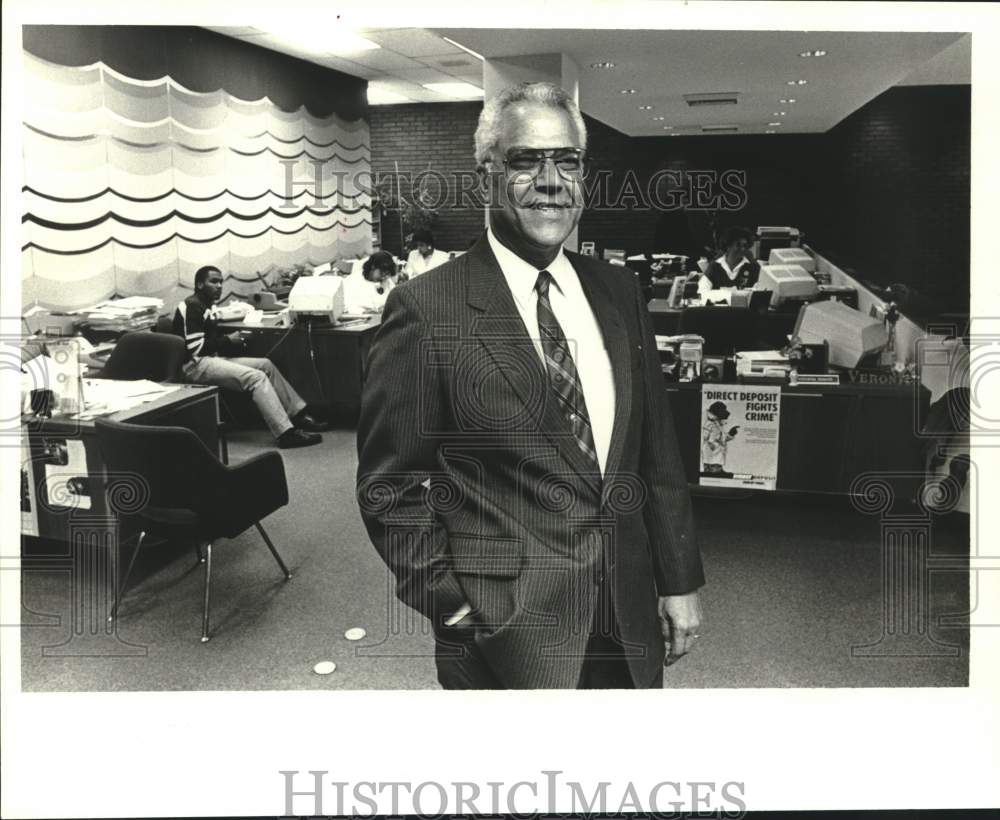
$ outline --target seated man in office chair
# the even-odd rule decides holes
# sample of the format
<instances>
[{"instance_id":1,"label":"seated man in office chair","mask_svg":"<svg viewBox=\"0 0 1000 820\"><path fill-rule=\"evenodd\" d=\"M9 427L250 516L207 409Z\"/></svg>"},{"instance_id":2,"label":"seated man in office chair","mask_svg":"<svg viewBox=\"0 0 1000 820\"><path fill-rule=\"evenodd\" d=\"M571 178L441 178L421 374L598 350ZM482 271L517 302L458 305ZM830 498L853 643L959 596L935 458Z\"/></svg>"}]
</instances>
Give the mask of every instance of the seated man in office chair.
<instances>
[{"instance_id":1,"label":"seated man in office chair","mask_svg":"<svg viewBox=\"0 0 1000 820\"><path fill-rule=\"evenodd\" d=\"M249 393L280 448L304 447L319 443L323 438L317 433L329 426L317 421L307 412L306 404L269 359L241 356L247 346L238 333L225 335L219 331L215 305L221 295L223 279L221 271L214 266L204 266L196 272L194 282L195 292L177 306L173 321L173 332L186 340L187 358L183 368L184 374L191 383L215 385L223 389Z\"/></svg>"}]
</instances>

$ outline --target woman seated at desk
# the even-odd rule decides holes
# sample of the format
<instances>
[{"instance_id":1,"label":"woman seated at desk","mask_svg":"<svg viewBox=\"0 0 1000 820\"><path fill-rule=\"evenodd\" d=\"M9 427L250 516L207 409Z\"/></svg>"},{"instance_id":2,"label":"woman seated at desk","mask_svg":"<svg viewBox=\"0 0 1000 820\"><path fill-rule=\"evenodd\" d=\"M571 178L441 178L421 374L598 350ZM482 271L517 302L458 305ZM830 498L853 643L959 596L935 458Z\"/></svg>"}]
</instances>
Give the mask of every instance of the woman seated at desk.
<instances>
[{"instance_id":1,"label":"woman seated at desk","mask_svg":"<svg viewBox=\"0 0 1000 820\"><path fill-rule=\"evenodd\" d=\"M711 291L727 289L750 289L757 283L761 268L750 251L752 236L745 228L734 227L727 230L723 235L721 243L724 251L719 257L710 263L699 280L699 296L711 298Z\"/></svg>"},{"instance_id":2,"label":"woman seated at desk","mask_svg":"<svg viewBox=\"0 0 1000 820\"><path fill-rule=\"evenodd\" d=\"M378 313L382 310L389 292L397 283L397 269L395 261L390 253L383 251L377 251L364 261L360 271L352 273L344 279L344 296L345 312L349 314Z\"/></svg>"}]
</instances>

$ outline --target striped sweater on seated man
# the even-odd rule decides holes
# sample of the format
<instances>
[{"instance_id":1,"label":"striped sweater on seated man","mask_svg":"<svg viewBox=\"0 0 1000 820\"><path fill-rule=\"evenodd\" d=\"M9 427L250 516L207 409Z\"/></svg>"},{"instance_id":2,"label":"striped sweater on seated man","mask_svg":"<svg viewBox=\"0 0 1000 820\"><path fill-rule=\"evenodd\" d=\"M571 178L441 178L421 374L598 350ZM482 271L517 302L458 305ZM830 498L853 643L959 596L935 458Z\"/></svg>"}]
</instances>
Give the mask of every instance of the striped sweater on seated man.
<instances>
[{"instance_id":1,"label":"striped sweater on seated man","mask_svg":"<svg viewBox=\"0 0 1000 820\"><path fill-rule=\"evenodd\" d=\"M245 352L245 344L236 334L228 335L222 333L218 325L219 307L214 304L206 305L201 296L197 292L178 304L173 320L173 332L185 339L187 350L187 361L210 355L237 356Z\"/></svg>"}]
</instances>

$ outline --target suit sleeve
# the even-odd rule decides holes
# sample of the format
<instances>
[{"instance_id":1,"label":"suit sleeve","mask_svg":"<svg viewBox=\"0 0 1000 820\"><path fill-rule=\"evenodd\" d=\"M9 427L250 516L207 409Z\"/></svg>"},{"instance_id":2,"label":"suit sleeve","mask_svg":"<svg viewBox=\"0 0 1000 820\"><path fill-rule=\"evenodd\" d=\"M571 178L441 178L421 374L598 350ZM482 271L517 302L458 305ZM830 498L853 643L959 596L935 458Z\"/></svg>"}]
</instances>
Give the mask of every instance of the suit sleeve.
<instances>
[{"instance_id":1,"label":"suit sleeve","mask_svg":"<svg viewBox=\"0 0 1000 820\"><path fill-rule=\"evenodd\" d=\"M634 297L642 338L644 382L644 409L640 471L649 495L644 514L653 559L658 595L678 595L694 591L705 583L701 559L695 535L691 500L666 391L651 320L639 287L633 283Z\"/></svg>"},{"instance_id":2,"label":"suit sleeve","mask_svg":"<svg viewBox=\"0 0 1000 820\"><path fill-rule=\"evenodd\" d=\"M447 533L428 501L426 485L436 468L437 441L424 431L443 429L444 411L436 368L426 368L422 360L424 340L430 339L430 330L407 287L395 288L388 295L380 328L370 351L357 437L359 460L357 489L360 512L374 546L395 577L398 599L430 618L436 627L465 603L465 595L451 567Z\"/></svg>"}]
</instances>

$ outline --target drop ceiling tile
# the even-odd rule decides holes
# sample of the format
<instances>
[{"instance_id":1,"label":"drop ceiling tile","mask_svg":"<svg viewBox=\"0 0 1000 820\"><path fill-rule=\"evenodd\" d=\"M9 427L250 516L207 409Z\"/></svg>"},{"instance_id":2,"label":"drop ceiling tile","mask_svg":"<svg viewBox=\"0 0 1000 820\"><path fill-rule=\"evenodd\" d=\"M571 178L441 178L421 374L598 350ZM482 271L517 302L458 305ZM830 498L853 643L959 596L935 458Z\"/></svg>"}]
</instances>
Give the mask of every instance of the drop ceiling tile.
<instances>
[{"instance_id":1,"label":"drop ceiling tile","mask_svg":"<svg viewBox=\"0 0 1000 820\"><path fill-rule=\"evenodd\" d=\"M464 54L462 50L448 43L438 35L425 29L409 28L409 29L377 30L373 29L367 30L364 36L397 53L411 57L419 57L431 55Z\"/></svg>"},{"instance_id":2,"label":"drop ceiling tile","mask_svg":"<svg viewBox=\"0 0 1000 820\"><path fill-rule=\"evenodd\" d=\"M420 84L438 82L449 82L454 80L453 76L442 71L438 71L427 68L413 70L393 70L391 73L396 76L409 81Z\"/></svg>"},{"instance_id":3,"label":"drop ceiling tile","mask_svg":"<svg viewBox=\"0 0 1000 820\"><path fill-rule=\"evenodd\" d=\"M352 62L383 71L391 71L399 69L406 69L417 70L425 68L424 64L405 56L382 48L364 52L340 55Z\"/></svg>"}]
</instances>

